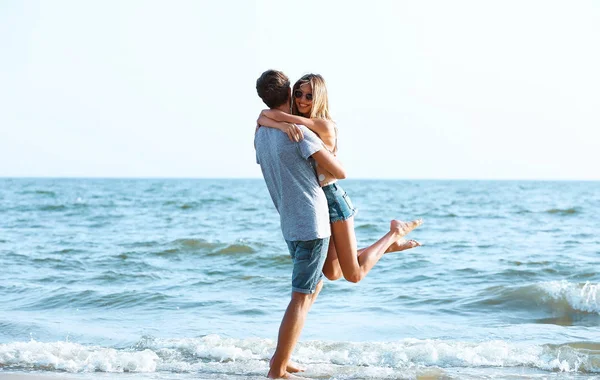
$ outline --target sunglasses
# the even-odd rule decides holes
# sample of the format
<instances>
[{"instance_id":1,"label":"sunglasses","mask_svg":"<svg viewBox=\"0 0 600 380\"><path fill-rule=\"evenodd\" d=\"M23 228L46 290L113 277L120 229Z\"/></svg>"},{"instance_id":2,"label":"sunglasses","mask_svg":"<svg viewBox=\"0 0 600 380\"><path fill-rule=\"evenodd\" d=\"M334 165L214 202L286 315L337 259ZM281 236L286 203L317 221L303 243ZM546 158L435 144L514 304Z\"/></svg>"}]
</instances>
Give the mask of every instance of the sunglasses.
<instances>
[{"instance_id":1,"label":"sunglasses","mask_svg":"<svg viewBox=\"0 0 600 380\"><path fill-rule=\"evenodd\" d=\"M295 90L297 91L294 91L294 97L298 99L301 99L303 95L304 95L307 101L312 101L313 99L313 97L311 93L303 94L303 92L299 90Z\"/></svg>"}]
</instances>

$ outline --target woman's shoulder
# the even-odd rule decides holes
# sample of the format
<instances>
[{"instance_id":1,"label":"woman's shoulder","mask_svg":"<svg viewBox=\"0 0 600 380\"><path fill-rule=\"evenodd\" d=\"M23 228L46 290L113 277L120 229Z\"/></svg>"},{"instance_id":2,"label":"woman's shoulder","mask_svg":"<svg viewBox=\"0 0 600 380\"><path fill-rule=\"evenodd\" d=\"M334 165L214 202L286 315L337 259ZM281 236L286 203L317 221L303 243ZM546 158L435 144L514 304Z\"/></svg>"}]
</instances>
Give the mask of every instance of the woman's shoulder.
<instances>
[{"instance_id":1,"label":"woman's shoulder","mask_svg":"<svg viewBox=\"0 0 600 380\"><path fill-rule=\"evenodd\" d=\"M334 135L337 133L337 129L336 125L334 121L330 119L326 119L318 118L316 119L312 119L316 122L320 123L327 133L327 134Z\"/></svg>"}]
</instances>

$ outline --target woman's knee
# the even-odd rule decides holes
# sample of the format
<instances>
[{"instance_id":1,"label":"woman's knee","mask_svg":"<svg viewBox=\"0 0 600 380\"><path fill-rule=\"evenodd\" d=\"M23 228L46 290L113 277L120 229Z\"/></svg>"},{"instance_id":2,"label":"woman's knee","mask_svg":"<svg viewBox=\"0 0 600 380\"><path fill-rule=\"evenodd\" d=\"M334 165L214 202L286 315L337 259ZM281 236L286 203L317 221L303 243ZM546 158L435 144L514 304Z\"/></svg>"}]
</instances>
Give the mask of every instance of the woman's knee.
<instances>
[{"instance_id":1,"label":"woman's knee","mask_svg":"<svg viewBox=\"0 0 600 380\"><path fill-rule=\"evenodd\" d=\"M331 281L335 281L339 279L343 276L341 269L327 268L323 268L323 273L326 278Z\"/></svg>"},{"instance_id":2,"label":"woman's knee","mask_svg":"<svg viewBox=\"0 0 600 380\"><path fill-rule=\"evenodd\" d=\"M361 281L363 277L362 277L360 273L355 273L345 274L344 272L344 278L349 282L353 283L357 283Z\"/></svg>"}]
</instances>

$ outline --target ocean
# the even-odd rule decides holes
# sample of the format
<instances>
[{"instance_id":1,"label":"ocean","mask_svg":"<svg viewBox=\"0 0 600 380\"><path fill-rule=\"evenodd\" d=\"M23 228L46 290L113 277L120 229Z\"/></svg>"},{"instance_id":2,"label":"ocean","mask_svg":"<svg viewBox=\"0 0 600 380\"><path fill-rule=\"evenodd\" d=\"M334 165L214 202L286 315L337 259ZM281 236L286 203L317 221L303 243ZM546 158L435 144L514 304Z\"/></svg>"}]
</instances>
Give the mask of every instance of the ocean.
<instances>
[{"instance_id":1,"label":"ocean","mask_svg":"<svg viewBox=\"0 0 600 380\"><path fill-rule=\"evenodd\" d=\"M291 293L291 261L279 228L279 218L261 179L17 179L0 178L0 375L32 374L79 379L262 379L266 375L283 313ZM424 225L407 236L424 244L409 251L386 254L362 282L327 281L307 320L293 359L307 368L304 377L326 379L600 379L600 182L379 180L343 180L342 184L360 213L356 216L356 232L360 247L372 243L388 230L390 220L424 218Z\"/></svg>"}]
</instances>

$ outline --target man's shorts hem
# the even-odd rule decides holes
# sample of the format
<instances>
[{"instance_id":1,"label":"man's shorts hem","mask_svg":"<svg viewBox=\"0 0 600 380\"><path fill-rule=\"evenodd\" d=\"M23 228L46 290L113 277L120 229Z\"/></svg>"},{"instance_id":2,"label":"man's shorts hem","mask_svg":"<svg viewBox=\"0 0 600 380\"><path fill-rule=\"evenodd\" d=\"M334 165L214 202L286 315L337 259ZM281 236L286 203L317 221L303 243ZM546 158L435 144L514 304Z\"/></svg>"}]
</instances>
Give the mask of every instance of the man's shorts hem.
<instances>
[{"instance_id":1,"label":"man's shorts hem","mask_svg":"<svg viewBox=\"0 0 600 380\"><path fill-rule=\"evenodd\" d=\"M316 288L312 290L305 289L301 289L292 287L292 292L300 293L305 294L314 294L316 292Z\"/></svg>"},{"instance_id":2,"label":"man's shorts hem","mask_svg":"<svg viewBox=\"0 0 600 380\"><path fill-rule=\"evenodd\" d=\"M322 270L326 259L329 243L329 238L323 239L316 239L308 241L286 241L293 262L292 279L292 291L304 294L311 294L315 293L319 283L323 278Z\"/></svg>"},{"instance_id":3,"label":"man's shorts hem","mask_svg":"<svg viewBox=\"0 0 600 380\"><path fill-rule=\"evenodd\" d=\"M321 274L314 287L314 288L309 289L305 289L294 287L292 287L292 292L295 292L305 294L314 294L316 291L319 283L323 280L324 276L324 275Z\"/></svg>"}]
</instances>

